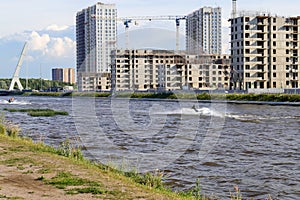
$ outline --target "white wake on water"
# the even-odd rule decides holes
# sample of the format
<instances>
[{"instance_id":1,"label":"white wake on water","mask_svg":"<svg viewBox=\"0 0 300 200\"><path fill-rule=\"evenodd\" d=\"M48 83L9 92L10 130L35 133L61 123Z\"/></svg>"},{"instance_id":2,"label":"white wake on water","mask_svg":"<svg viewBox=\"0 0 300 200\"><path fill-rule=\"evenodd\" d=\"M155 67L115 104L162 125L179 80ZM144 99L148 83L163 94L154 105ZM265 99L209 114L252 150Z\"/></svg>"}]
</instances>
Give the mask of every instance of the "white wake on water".
<instances>
[{"instance_id":1,"label":"white wake on water","mask_svg":"<svg viewBox=\"0 0 300 200\"><path fill-rule=\"evenodd\" d=\"M31 103L30 102L22 101L15 100L12 102L7 101L9 100L0 100L0 104L2 104L6 105L4 104L9 105L30 105Z\"/></svg>"},{"instance_id":2,"label":"white wake on water","mask_svg":"<svg viewBox=\"0 0 300 200\"><path fill-rule=\"evenodd\" d=\"M172 111L162 112L158 112L155 114L174 115L194 115L198 116L198 115L202 116L213 117L225 117L225 114L220 113L222 112L215 111L211 109L206 107L201 107L203 108L183 108Z\"/></svg>"}]
</instances>

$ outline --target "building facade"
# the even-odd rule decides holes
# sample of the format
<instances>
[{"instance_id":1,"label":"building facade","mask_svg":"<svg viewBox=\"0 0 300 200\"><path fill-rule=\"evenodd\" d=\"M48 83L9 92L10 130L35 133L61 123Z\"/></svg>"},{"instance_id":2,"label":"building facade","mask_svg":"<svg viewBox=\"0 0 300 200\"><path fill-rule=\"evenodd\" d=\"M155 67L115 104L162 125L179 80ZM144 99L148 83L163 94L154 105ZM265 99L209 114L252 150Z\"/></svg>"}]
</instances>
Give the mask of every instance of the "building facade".
<instances>
[{"instance_id":1,"label":"building facade","mask_svg":"<svg viewBox=\"0 0 300 200\"><path fill-rule=\"evenodd\" d=\"M166 91L170 90L207 89L228 89L229 83L229 77L230 61L229 56L199 55L186 55L185 52L179 52L163 50L117 50L112 53L112 89L116 91L137 90L153 90Z\"/></svg>"},{"instance_id":2,"label":"building facade","mask_svg":"<svg viewBox=\"0 0 300 200\"><path fill-rule=\"evenodd\" d=\"M284 88L299 88L299 79L300 73L298 56L299 58L300 24L300 17L287 17L289 18L268 15L268 14L255 15L247 14L240 14L242 15L231 20L231 78L230 89L253 89Z\"/></svg>"},{"instance_id":3,"label":"building facade","mask_svg":"<svg viewBox=\"0 0 300 200\"><path fill-rule=\"evenodd\" d=\"M106 92L111 90L111 73L81 73L80 79L77 80L77 84L81 86L81 91L88 91L86 92L93 91L106 91Z\"/></svg>"},{"instance_id":4,"label":"building facade","mask_svg":"<svg viewBox=\"0 0 300 200\"><path fill-rule=\"evenodd\" d=\"M59 81L72 84L75 84L75 69L73 68L55 68L53 69L52 70L52 80L55 81Z\"/></svg>"},{"instance_id":5,"label":"building facade","mask_svg":"<svg viewBox=\"0 0 300 200\"><path fill-rule=\"evenodd\" d=\"M104 77L108 73L110 73L111 67L111 51L116 49L117 31L117 11L114 4L105 4L98 2L98 3L81 11L77 12L76 19L76 39L77 43L76 50L77 79L81 80L89 74L91 75L91 80L94 77L102 77L98 75L104 72ZM80 91L85 89L84 88L81 81L78 81L78 88Z\"/></svg>"},{"instance_id":6,"label":"building facade","mask_svg":"<svg viewBox=\"0 0 300 200\"><path fill-rule=\"evenodd\" d=\"M209 7L203 7L198 10L193 12L187 16L186 23L186 49L188 54L200 55L203 54L222 54L222 29L221 8L219 7L215 8Z\"/></svg>"}]
</instances>

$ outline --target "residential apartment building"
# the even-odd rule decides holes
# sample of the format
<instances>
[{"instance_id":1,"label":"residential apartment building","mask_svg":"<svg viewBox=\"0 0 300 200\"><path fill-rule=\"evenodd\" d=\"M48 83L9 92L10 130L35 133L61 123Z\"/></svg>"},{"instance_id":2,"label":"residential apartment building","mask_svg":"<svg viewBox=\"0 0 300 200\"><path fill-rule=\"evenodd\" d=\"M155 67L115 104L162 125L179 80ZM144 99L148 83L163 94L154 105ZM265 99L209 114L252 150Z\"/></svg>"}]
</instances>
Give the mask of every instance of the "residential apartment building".
<instances>
[{"instance_id":1,"label":"residential apartment building","mask_svg":"<svg viewBox=\"0 0 300 200\"><path fill-rule=\"evenodd\" d=\"M112 53L112 89L116 91L135 90L160 90L162 91L188 89L210 89L223 88L227 89L229 85L229 77L230 61L229 56L218 56L208 55L204 56L196 55L186 55L185 52L179 52L163 50L117 50Z\"/></svg>"},{"instance_id":2,"label":"residential apartment building","mask_svg":"<svg viewBox=\"0 0 300 200\"><path fill-rule=\"evenodd\" d=\"M203 7L198 10L193 12L187 16L186 23L186 49L188 54L200 55L203 54L222 54L222 29L221 8L219 7L214 8L210 7Z\"/></svg>"},{"instance_id":3,"label":"residential apartment building","mask_svg":"<svg viewBox=\"0 0 300 200\"><path fill-rule=\"evenodd\" d=\"M267 14L253 15L249 14L242 14L238 17L231 19L231 81L230 88L234 89L267 88L299 88L299 79L300 73L298 56L299 58L300 24L300 17L286 17L272 16Z\"/></svg>"},{"instance_id":4,"label":"residential apartment building","mask_svg":"<svg viewBox=\"0 0 300 200\"><path fill-rule=\"evenodd\" d=\"M55 81L59 81L67 83L74 84L75 82L75 72L74 68L56 68L52 69L52 80Z\"/></svg>"},{"instance_id":5,"label":"residential apartment building","mask_svg":"<svg viewBox=\"0 0 300 200\"><path fill-rule=\"evenodd\" d=\"M94 77L102 77L98 74L104 73L104 75L110 72L111 68L111 59L110 54L112 50L116 49L117 25L117 11L114 4L105 4L98 2L98 3L81 11L77 12L76 19L76 51L76 58L78 86L80 92L86 88L91 88L95 86L91 85L81 85L84 83L83 79L88 77L85 76L91 74L91 80Z\"/></svg>"}]
</instances>

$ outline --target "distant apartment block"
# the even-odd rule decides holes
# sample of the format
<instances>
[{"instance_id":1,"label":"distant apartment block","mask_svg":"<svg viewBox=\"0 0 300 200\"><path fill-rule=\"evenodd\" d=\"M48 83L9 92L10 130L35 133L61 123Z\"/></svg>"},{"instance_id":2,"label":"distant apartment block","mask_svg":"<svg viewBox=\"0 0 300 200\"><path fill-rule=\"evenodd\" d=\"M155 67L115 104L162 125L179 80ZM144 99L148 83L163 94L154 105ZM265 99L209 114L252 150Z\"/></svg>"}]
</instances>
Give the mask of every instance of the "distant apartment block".
<instances>
[{"instance_id":1,"label":"distant apartment block","mask_svg":"<svg viewBox=\"0 0 300 200\"><path fill-rule=\"evenodd\" d=\"M183 52L178 53L174 51L160 50L117 50L112 53L112 89L117 91L134 90L163 90L161 91L188 89L210 89L223 88L228 89L229 84L230 66L230 61L229 56L197 55L187 55Z\"/></svg>"},{"instance_id":2,"label":"distant apartment block","mask_svg":"<svg viewBox=\"0 0 300 200\"><path fill-rule=\"evenodd\" d=\"M52 80L54 81L58 81L74 84L75 82L75 72L74 68L55 68L53 69L52 70Z\"/></svg>"},{"instance_id":3,"label":"distant apartment block","mask_svg":"<svg viewBox=\"0 0 300 200\"><path fill-rule=\"evenodd\" d=\"M268 15L268 14L253 15L249 14L240 14L242 15L231 20L231 63L232 67L231 74L230 88L235 89L272 88L298 88L300 75L299 64L300 21L300 17L287 17L289 18Z\"/></svg>"},{"instance_id":4,"label":"distant apartment block","mask_svg":"<svg viewBox=\"0 0 300 200\"><path fill-rule=\"evenodd\" d=\"M110 73L111 67L111 59L110 54L112 50L116 49L117 31L117 9L115 8L115 4L105 4L98 2L98 3L81 11L77 12L76 19L76 54L77 76L78 80L83 80L87 74L91 74L91 80L94 77L102 77L98 74L105 73L104 74ZM81 81L78 81L78 87L80 91L84 89Z\"/></svg>"},{"instance_id":5,"label":"distant apartment block","mask_svg":"<svg viewBox=\"0 0 300 200\"><path fill-rule=\"evenodd\" d=\"M187 16L186 23L186 49L188 54L200 55L203 54L222 54L222 30L221 9L220 7L215 8L209 7L203 7L198 10L193 12Z\"/></svg>"}]
</instances>

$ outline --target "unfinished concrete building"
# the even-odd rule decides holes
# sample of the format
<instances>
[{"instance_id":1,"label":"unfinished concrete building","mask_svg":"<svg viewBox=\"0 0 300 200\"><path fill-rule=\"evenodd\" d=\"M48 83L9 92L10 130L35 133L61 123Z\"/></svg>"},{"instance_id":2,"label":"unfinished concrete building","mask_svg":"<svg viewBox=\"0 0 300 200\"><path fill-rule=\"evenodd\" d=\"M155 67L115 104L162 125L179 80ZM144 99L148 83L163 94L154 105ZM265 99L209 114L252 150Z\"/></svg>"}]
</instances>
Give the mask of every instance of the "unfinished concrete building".
<instances>
[{"instance_id":1,"label":"unfinished concrete building","mask_svg":"<svg viewBox=\"0 0 300 200\"><path fill-rule=\"evenodd\" d=\"M287 17L289 18L267 15L269 14L261 14L241 13L239 17L231 19L231 66L232 64L230 89L244 89L246 90L252 88L258 89L277 88L299 88L299 76L300 76L298 55L299 57L299 41L300 17Z\"/></svg>"},{"instance_id":2,"label":"unfinished concrete building","mask_svg":"<svg viewBox=\"0 0 300 200\"><path fill-rule=\"evenodd\" d=\"M112 53L112 89L117 91L134 90L159 90L161 91L189 89L211 89L222 88L227 89L229 84L229 74L230 61L229 56L197 55L187 55L183 52L179 52L163 50L117 50Z\"/></svg>"}]
</instances>

